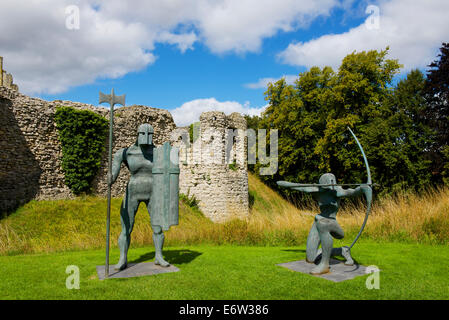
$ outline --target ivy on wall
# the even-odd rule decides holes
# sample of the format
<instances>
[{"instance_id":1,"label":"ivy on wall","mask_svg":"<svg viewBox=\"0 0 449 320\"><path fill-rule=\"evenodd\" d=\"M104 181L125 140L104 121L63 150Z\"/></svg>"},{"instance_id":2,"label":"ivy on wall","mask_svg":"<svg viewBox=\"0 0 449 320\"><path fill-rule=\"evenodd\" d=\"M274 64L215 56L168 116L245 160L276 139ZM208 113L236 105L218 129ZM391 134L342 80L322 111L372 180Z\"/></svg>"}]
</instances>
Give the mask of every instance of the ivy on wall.
<instances>
[{"instance_id":1,"label":"ivy on wall","mask_svg":"<svg viewBox=\"0 0 449 320\"><path fill-rule=\"evenodd\" d=\"M192 123L189 127L189 133L190 143L192 143L197 140L199 134L200 122L194 122L196 123ZM193 128L197 127L196 130Z\"/></svg>"},{"instance_id":2,"label":"ivy on wall","mask_svg":"<svg viewBox=\"0 0 449 320\"><path fill-rule=\"evenodd\" d=\"M91 191L91 184L100 167L101 163L102 154L105 148L105 143L108 130L108 124L107 120L91 111L85 110L77 110L71 107L57 107L55 117L56 126L59 131L59 137L62 147L62 166L65 176L65 183L72 191L76 195L83 193L87 193Z\"/></svg>"}]
</instances>

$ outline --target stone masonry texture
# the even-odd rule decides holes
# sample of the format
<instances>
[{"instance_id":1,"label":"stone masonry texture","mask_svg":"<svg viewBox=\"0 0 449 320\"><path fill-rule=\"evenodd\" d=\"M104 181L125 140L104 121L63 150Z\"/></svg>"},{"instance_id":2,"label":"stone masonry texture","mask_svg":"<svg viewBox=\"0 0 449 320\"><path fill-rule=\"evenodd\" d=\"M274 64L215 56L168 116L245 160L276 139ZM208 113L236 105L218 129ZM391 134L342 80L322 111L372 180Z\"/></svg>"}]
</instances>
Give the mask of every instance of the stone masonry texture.
<instances>
[{"instance_id":1,"label":"stone masonry texture","mask_svg":"<svg viewBox=\"0 0 449 320\"><path fill-rule=\"evenodd\" d=\"M138 125L145 123L151 124L154 129L154 142L157 147L167 140L180 148L180 192L197 199L200 208L207 217L216 222L221 222L234 217L243 218L248 216L248 178L246 158L246 140L245 136L246 122L243 116L237 113L227 116L221 112L206 112L202 114L197 128L200 133L199 138L190 143L188 128L177 128L169 111L138 105L116 108L114 114L114 135L113 152L136 143ZM8 212L31 200L74 198L74 196L64 182L64 174L61 167L62 151L54 118L57 106L70 106L77 109L90 110L108 119L109 109L76 102L56 100L51 102L27 96L18 92L17 86L0 86L0 212ZM105 197L107 190L107 137L104 142L106 147L102 158L101 167L93 183L93 193ZM112 188L112 196L123 197L129 176L126 168L123 164L119 177Z\"/></svg>"}]
</instances>

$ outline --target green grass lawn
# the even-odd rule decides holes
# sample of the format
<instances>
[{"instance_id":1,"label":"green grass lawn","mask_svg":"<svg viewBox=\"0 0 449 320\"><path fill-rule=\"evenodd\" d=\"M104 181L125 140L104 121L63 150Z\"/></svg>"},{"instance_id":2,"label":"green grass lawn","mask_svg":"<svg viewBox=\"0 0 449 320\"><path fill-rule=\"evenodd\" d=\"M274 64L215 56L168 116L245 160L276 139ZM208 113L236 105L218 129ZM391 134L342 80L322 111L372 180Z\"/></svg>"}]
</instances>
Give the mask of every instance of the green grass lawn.
<instances>
[{"instance_id":1,"label":"green grass lawn","mask_svg":"<svg viewBox=\"0 0 449 320\"><path fill-rule=\"evenodd\" d=\"M305 246L295 247L258 247L201 245L172 247L166 247L164 253L167 260L179 268L180 272L124 279L110 279L103 281L98 280L96 273L96 265L104 264L104 250L92 250L42 254L0 256L0 299L7 299L449 299L448 267L449 263L449 246L399 243L377 243L370 241L361 241L353 248L353 255L362 265L375 265L381 269L380 278L380 289L367 290L365 283L368 275L343 282L338 283L291 271L275 264L304 259L305 255ZM80 270L80 289L66 290L66 269L67 265L77 265ZM129 262L151 261L154 257L153 247L130 248ZM111 264L118 260L118 250L114 249L111 254Z\"/></svg>"},{"instance_id":2,"label":"green grass lawn","mask_svg":"<svg viewBox=\"0 0 449 320\"><path fill-rule=\"evenodd\" d=\"M31 201L0 221L0 299L210 299L281 299L449 299L449 255L447 219L449 200L447 190L422 198L414 197L403 200L389 200L374 210L363 235L352 251L354 258L365 266L374 265L381 269L379 290L367 290L365 283L368 275L339 283L291 271L275 264L304 259L307 236L313 221L313 208L302 211L292 205L266 186L254 176L250 174L249 182L252 201L251 216L245 220L233 220L215 225L184 199L180 203L180 224L166 232L165 258L179 268L180 272L135 278L98 280L95 266L104 264L106 199L90 196L67 200L43 201ZM137 215L128 262L153 261L152 233L146 208L142 204ZM359 230L365 211L350 207L338 217L346 233L345 239L334 243L335 247L349 244ZM119 210L121 199L112 200L111 225L111 264L118 261L117 237L120 231ZM71 264L80 268L80 290L66 290L66 268Z\"/></svg>"}]
</instances>

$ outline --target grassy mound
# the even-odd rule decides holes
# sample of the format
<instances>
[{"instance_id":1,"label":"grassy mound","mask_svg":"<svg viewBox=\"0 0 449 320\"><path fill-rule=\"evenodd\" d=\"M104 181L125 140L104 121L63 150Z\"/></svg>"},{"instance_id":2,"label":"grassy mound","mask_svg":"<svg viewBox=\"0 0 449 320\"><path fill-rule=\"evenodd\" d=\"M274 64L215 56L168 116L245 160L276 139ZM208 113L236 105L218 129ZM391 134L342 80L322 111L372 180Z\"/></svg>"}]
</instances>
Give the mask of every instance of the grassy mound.
<instances>
[{"instance_id":1,"label":"grassy mound","mask_svg":"<svg viewBox=\"0 0 449 320\"><path fill-rule=\"evenodd\" d=\"M265 185L255 176L249 175L250 196L251 204L250 216L245 220L234 220L215 225L185 199L180 202L180 225L173 227L166 234L166 245L220 244L289 246L304 245L315 214L318 210L313 203L303 208L297 208ZM0 255L12 254L105 248L106 199L97 197L81 197L71 200L41 201L32 201L0 221ZM374 206L361 240L368 239L387 241L398 241L447 244L449 237L449 189L441 189L419 195L413 194L405 194L375 202ZM348 245L353 239L361 225L365 214L365 205L356 206L344 203L337 218L346 233L345 239L336 241L335 245ZM142 203L137 214L132 237L132 246L137 247L152 244L152 233L147 210ZM119 214L121 199L113 199L111 214L111 247L116 247L117 239L121 229Z\"/></svg>"}]
</instances>

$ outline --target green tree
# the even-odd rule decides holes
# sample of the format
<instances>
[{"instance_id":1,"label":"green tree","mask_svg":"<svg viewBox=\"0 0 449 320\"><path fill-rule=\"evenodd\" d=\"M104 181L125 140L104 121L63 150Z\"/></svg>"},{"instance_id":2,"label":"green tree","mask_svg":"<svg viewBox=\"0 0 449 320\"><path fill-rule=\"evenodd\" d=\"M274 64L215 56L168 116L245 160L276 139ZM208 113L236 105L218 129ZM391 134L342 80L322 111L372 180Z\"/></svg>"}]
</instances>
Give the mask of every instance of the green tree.
<instances>
[{"instance_id":1,"label":"green tree","mask_svg":"<svg viewBox=\"0 0 449 320\"><path fill-rule=\"evenodd\" d=\"M429 66L426 83L425 94L428 105L427 109L423 116L434 131L436 135L435 142L431 149L431 154L433 162L433 166L432 170L435 174L435 179L438 183L442 179L448 186L449 184L449 95L449 43L443 43L437 60L433 61Z\"/></svg>"},{"instance_id":2,"label":"green tree","mask_svg":"<svg viewBox=\"0 0 449 320\"><path fill-rule=\"evenodd\" d=\"M382 120L390 115L383 102L391 96L392 92L391 83L394 76L399 70L400 66L397 60L385 59L389 48L379 52L374 50L370 51L350 54L344 58L338 72L329 83L329 88L323 92L322 104L325 111L324 127L314 152L320 156L319 170L334 172L339 180L348 183L356 181L366 181L366 174L362 157L352 138L348 133L347 126L353 128L363 146L372 166L373 181L384 182L381 176L384 164L372 160L375 154L374 145L381 146L389 140L384 130L380 130L380 125L385 126Z\"/></svg>"},{"instance_id":3,"label":"green tree","mask_svg":"<svg viewBox=\"0 0 449 320\"><path fill-rule=\"evenodd\" d=\"M379 128L375 130L371 130L373 142L380 137L385 137L384 144L370 144L374 164L382 169L381 179L390 185L392 190L408 187L419 189L426 187L432 180L431 167L432 162L429 156L428 151L434 140L434 134L422 116L426 112L427 104L424 96L425 78L420 70L412 70L405 79L399 81L393 93L384 103L388 117L385 122L382 118L372 123Z\"/></svg>"},{"instance_id":4,"label":"green tree","mask_svg":"<svg viewBox=\"0 0 449 320\"><path fill-rule=\"evenodd\" d=\"M259 128L259 123L261 119L261 117L256 115L252 116L248 115L244 115L244 117L247 123L247 127L248 129L252 129L256 131L257 133L257 129Z\"/></svg>"},{"instance_id":5,"label":"green tree","mask_svg":"<svg viewBox=\"0 0 449 320\"><path fill-rule=\"evenodd\" d=\"M282 179L296 181L316 181L319 176L317 170L319 163L319 158L314 150L321 133L325 126L325 113L321 106L324 91L326 91L333 76L332 68L327 67L322 70L316 66L308 71L300 74L294 85L289 85L282 79L273 84L269 84L265 94L269 104L260 122L261 128L279 130L278 150L279 154L279 172L273 176L262 176L269 184L275 185L275 181L282 177ZM288 192L287 188L282 192Z\"/></svg>"},{"instance_id":6,"label":"green tree","mask_svg":"<svg viewBox=\"0 0 449 320\"><path fill-rule=\"evenodd\" d=\"M365 150L369 161L373 180L383 185L384 193L403 186L417 186L425 184L429 178L428 169L429 161L423 159L426 143L429 138L427 129L421 125L416 126L415 121L424 107L422 97L423 79L422 74L414 72L396 88L392 86L393 77L398 73L401 66L397 60L385 58L388 53L388 48L381 51L370 51L350 54L344 58L338 72L334 72L330 67L321 68L315 67L300 74L294 85L287 85L284 78L269 86L265 94L269 104L260 122L260 126L267 129L279 129L279 172L273 176L261 177L273 185L278 179L306 182L317 182L320 175L326 172L333 172L340 183L366 182L366 173L362 156L347 128L353 128Z\"/></svg>"}]
</instances>

